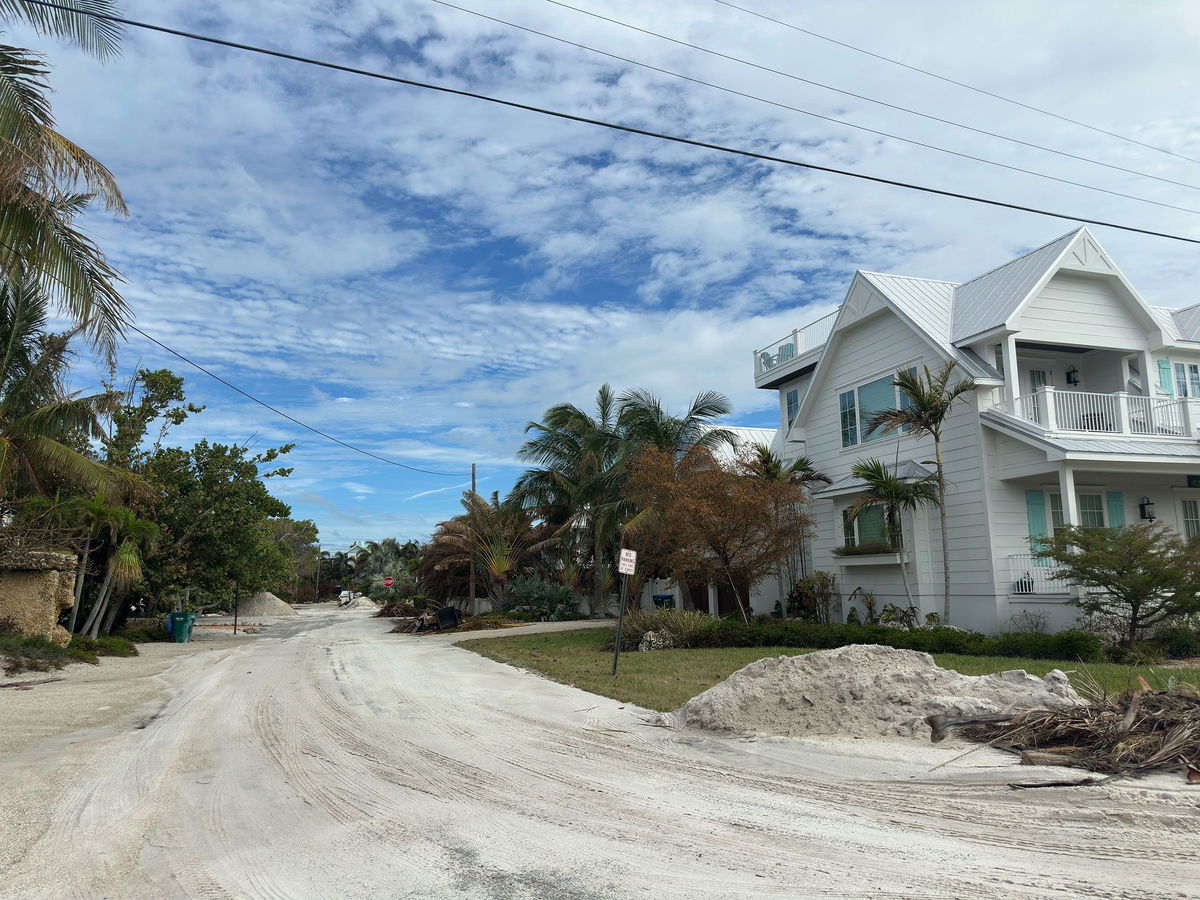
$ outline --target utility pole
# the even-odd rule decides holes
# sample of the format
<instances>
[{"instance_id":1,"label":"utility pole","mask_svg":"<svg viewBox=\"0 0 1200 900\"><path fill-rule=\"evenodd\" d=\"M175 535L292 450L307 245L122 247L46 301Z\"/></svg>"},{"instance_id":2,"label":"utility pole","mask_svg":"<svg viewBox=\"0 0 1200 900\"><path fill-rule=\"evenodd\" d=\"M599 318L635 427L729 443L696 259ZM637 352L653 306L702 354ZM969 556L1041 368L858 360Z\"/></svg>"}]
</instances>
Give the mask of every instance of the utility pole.
<instances>
[{"instance_id":1,"label":"utility pole","mask_svg":"<svg viewBox=\"0 0 1200 900\"><path fill-rule=\"evenodd\" d=\"M314 602L319 602L319 589L321 565L321 552L320 543L317 546L317 563L314 593Z\"/></svg>"},{"instance_id":2,"label":"utility pole","mask_svg":"<svg viewBox=\"0 0 1200 900\"><path fill-rule=\"evenodd\" d=\"M474 553L472 553L470 560L469 591L470 599L469 609L473 615L478 615L479 612L476 594L476 578ZM471 469L471 490L472 494L476 494L476 464L472 462Z\"/></svg>"}]
</instances>

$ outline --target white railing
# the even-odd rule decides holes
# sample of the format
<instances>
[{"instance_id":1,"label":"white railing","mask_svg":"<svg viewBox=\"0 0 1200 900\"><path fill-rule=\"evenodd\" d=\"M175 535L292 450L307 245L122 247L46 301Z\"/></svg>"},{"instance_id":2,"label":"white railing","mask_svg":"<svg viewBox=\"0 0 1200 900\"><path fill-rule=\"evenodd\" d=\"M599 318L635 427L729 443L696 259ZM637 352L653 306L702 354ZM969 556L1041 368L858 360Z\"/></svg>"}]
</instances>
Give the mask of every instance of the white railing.
<instances>
[{"instance_id":1,"label":"white railing","mask_svg":"<svg viewBox=\"0 0 1200 900\"><path fill-rule=\"evenodd\" d=\"M1055 571L1053 564L1030 553L1014 554L1008 556L1012 581L1012 594L1019 595L1056 594L1069 593L1071 587L1068 581L1054 577Z\"/></svg>"},{"instance_id":2,"label":"white railing","mask_svg":"<svg viewBox=\"0 0 1200 900\"><path fill-rule=\"evenodd\" d=\"M760 350L754 351L756 376L761 375L811 350L821 347L827 342L837 316L837 310L793 332L784 338Z\"/></svg>"},{"instance_id":3,"label":"white railing","mask_svg":"<svg viewBox=\"0 0 1200 900\"><path fill-rule=\"evenodd\" d=\"M993 406L997 411L1034 423L1051 432L1067 431L1116 435L1194 437L1195 423L1200 422L1200 409L1195 408L1196 401L1188 398L1144 397L1121 392L1108 394L1056 390L1053 386L1044 386L1034 393L1015 397L1010 405L1006 400Z\"/></svg>"}]
</instances>

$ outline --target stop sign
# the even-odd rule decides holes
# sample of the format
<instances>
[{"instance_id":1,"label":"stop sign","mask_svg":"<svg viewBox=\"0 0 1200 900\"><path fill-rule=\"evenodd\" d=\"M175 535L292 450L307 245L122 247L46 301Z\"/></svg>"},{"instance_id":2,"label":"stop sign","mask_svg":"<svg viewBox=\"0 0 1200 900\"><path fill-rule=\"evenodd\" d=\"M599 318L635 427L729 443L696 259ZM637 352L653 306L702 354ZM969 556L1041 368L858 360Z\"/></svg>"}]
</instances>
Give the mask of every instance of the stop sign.
<instances>
[{"instance_id":1,"label":"stop sign","mask_svg":"<svg viewBox=\"0 0 1200 900\"><path fill-rule=\"evenodd\" d=\"M383 586L390 589L394 584L394 579L390 576L388 576L383 579Z\"/></svg>"}]
</instances>

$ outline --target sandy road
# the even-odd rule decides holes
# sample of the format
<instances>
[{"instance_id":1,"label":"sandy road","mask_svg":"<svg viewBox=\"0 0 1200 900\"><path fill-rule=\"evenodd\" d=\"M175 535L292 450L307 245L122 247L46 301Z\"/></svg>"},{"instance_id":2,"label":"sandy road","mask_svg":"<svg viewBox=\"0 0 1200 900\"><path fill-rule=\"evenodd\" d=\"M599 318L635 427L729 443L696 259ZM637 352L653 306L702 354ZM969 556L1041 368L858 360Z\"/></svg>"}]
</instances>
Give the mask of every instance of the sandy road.
<instances>
[{"instance_id":1,"label":"sandy road","mask_svg":"<svg viewBox=\"0 0 1200 900\"><path fill-rule=\"evenodd\" d=\"M1169 784L1012 792L998 756L980 752L930 773L951 750L854 744L848 756L805 744L715 739L646 726L640 711L504 667L441 640L395 636L366 614L323 611L251 643L185 658L165 676L174 691L157 716L142 727L56 740L0 759L0 897L506 898L683 897L1200 897L1200 793Z\"/></svg>"}]
</instances>

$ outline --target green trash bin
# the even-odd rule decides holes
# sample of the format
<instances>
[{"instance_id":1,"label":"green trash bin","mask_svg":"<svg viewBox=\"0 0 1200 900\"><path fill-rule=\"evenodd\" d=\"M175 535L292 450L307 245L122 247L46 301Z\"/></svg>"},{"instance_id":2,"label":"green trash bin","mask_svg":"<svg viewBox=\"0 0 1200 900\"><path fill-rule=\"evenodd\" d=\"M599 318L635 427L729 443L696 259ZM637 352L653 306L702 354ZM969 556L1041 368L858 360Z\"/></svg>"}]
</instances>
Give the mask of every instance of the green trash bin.
<instances>
[{"instance_id":1,"label":"green trash bin","mask_svg":"<svg viewBox=\"0 0 1200 900\"><path fill-rule=\"evenodd\" d=\"M196 617L196 613L172 612L169 617L169 624L173 642L180 643L189 642Z\"/></svg>"}]
</instances>

